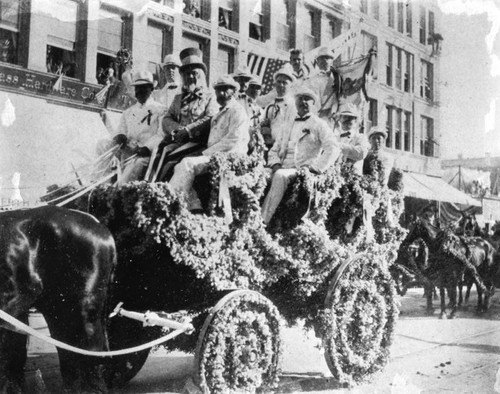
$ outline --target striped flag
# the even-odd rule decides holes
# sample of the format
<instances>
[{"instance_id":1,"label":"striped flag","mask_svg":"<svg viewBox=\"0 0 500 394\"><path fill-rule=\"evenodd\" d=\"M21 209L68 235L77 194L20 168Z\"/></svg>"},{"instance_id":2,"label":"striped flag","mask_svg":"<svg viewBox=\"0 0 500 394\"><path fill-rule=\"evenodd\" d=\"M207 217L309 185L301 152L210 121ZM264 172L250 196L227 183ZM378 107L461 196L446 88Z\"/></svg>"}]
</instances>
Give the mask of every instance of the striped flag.
<instances>
[{"instance_id":1,"label":"striped flag","mask_svg":"<svg viewBox=\"0 0 500 394\"><path fill-rule=\"evenodd\" d=\"M273 78L275 73L284 66L288 62L285 60L274 58L270 58L263 56L250 53L247 58L247 65L250 70L251 74L258 76L262 81L262 95L268 93L273 87Z\"/></svg>"},{"instance_id":2,"label":"striped flag","mask_svg":"<svg viewBox=\"0 0 500 394\"><path fill-rule=\"evenodd\" d=\"M371 59L374 51L370 51L368 54L348 61L343 63L335 69L341 74L341 84L340 97L341 101L349 102L359 106L364 99L368 100L365 86L366 82L366 76L369 72L371 68Z\"/></svg>"}]
</instances>

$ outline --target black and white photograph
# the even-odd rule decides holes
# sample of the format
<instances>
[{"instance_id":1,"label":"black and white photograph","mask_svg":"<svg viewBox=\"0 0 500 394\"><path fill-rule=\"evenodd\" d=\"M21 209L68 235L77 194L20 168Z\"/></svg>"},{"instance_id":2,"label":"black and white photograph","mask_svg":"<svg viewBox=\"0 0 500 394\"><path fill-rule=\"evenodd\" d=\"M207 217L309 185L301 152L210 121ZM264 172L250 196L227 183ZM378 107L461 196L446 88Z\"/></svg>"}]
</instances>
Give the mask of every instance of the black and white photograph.
<instances>
[{"instance_id":1,"label":"black and white photograph","mask_svg":"<svg viewBox=\"0 0 500 394\"><path fill-rule=\"evenodd\" d=\"M500 289L500 224L500 0L0 0L0 394L144 393L193 394L288 393L385 393L389 394L500 393Z\"/></svg>"}]
</instances>

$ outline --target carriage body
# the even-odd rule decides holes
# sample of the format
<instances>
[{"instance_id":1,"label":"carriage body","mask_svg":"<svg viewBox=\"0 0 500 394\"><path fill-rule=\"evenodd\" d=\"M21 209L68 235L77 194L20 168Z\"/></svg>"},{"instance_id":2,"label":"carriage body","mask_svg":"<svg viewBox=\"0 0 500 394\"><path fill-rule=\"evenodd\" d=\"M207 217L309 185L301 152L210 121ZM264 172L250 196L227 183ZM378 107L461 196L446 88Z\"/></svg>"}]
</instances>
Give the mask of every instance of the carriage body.
<instances>
[{"instance_id":1,"label":"carriage body","mask_svg":"<svg viewBox=\"0 0 500 394\"><path fill-rule=\"evenodd\" d=\"M319 176L300 170L277 211L275 220L266 228L260 217L259 202L266 191L267 177L261 162L251 157L216 155L210 163L209 177L204 181L211 187L205 202L207 215L193 215L186 208L185 202L164 183L135 182L121 187L104 186L94 191L85 203L93 214L110 229L116 240L119 259L110 306L122 301L129 311L160 310L172 315L184 314L192 319L196 332L190 336L181 336L167 343L167 347L195 352L197 383L207 392L249 391L276 384L281 350L280 329L284 321L291 325L302 319L322 338L327 363L334 376L341 381L352 384L364 380L383 367L387 360L397 314L394 285L388 270L404 234L397 222L402 209L402 195L379 185L374 179L358 176L348 169L332 170ZM154 329L145 329L137 322L115 318L109 327L110 347L123 348L143 343L159 333ZM114 360L115 380L123 382L133 377L146 360L148 351ZM367 210L374 222L362 220ZM224 193L230 196L230 208L224 198Z\"/></svg>"}]
</instances>

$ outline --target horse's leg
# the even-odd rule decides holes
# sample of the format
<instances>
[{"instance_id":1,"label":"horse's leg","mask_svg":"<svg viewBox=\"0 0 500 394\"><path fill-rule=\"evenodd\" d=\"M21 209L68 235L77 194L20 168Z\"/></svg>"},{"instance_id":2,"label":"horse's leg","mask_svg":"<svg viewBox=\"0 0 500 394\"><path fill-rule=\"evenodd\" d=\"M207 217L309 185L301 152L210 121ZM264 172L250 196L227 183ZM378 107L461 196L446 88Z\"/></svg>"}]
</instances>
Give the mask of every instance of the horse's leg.
<instances>
[{"instance_id":1,"label":"horse's leg","mask_svg":"<svg viewBox=\"0 0 500 394\"><path fill-rule=\"evenodd\" d=\"M470 293L474 282L470 277L468 281L467 280L467 285L465 297L464 303L465 301L465 305L467 305L470 297Z\"/></svg>"},{"instance_id":2,"label":"horse's leg","mask_svg":"<svg viewBox=\"0 0 500 394\"><path fill-rule=\"evenodd\" d=\"M476 282L477 298L477 302L476 313L481 313L483 310L483 291L481 287Z\"/></svg>"},{"instance_id":3,"label":"horse's leg","mask_svg":"<svg viewBox=\"0 0 500 394\"><path fill-rule=\"evenodd\" d=\"M107 349L103 325L95 319L100 320L101 314L94 315L91 309L82 304L82 300L76 300L67 296L68 305L54 304L49 308L42 310L50 331L51 336L63 342L83 349L100 351ZM102 393L107 391L104 378L104 367L102 358L84 356L58 348L61 373L65 390L76 393L83 392Z\"/></svg>"},{"instance_id":4,"label":"horse's leg","mask_svg":"<svg viewBox=\"0 0 500 394\"><path fill-rule=\"evenodd\" d=\"M425 283L424 286L424 294L426 297L426 311L428 315L433 315L434 311L433 304L433 284L429 283Z\"/></svg>"},{"instance_id":5,"label":"horse's leg","mask_svg":"<svg viewBox=\"0 0 500 394\"><path fill-rule=\"evenodd\" d=\"M463 286L465 281L464 277L462 277L459 282L458 285L458 292L459 290L458 299L458 306L462 306L463 302Z\"/></svg>"},{"instance_id":6,"label":"horse's leg","mask_svg":"<svg viewBox=\"0 0 500 394\"><path fill-rule=\"evenodd\" d=\"M6 329L0 328L0 393L24 393L24 368L27 357L27 336ZM21 317L17 318L27 324L29 315L25 314Z\"/></svg>"},{"instance_id":7,"label":"horse's leg","mask_svg":"<svg viewBox=\"0 0 500 394\"><path fill-rule=\"evenodd\" d=\"M439 286L440 296L440 302L441 310L439 318L441 319L445 319L447 318L446 311L446 298L445 287L442 285Z\"/></svg>"},{"instance_id":8,"label":"horse's leg","mask_svg":"<svg viewBox=\"0 0 500 394\"><path fill-rule=\"evenodd\" d=\"M457 310L457 287L456 283L450 286L448 290L449 292L451 312L449 318L453 320L456 316Z\"/></svg>"}]
</instances>

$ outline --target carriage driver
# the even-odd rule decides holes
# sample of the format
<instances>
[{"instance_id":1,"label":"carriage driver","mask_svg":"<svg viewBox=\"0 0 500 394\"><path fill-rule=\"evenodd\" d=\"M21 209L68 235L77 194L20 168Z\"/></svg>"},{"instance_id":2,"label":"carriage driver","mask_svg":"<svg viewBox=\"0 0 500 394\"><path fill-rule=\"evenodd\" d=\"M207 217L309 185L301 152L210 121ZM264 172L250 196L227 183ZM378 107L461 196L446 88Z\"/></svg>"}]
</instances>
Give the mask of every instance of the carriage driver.
<instances>
[{"instance_id":1,"label":"carriage driver","mask_svg":"<svg viewBox=\"0 0 500 394\"><path fill-rule=\"evenodd\" d=\"M152 153L164 137L161 127L160 120L164 112L163 106L155 101L150 97L156 83L153 79L152 73L148 71L139 71L134 74L132 85L135 90L135 96L138 102L124 111L121 117L117 132L113 139L114 143L121 146L120 156L122 161L129 159L126 163L118 180L118 184L122 184L133 181L142 179L145 173Z\"/></svg>"},{"instance_id":2,"label":"carriage driver","mask_svg":"<svg viewBox=\"0 0 500 394\"><path fill-rule=\"evenodd\" d=\"M298 168L307 167L311 172L318 173L326 170L335 160L338 155L338 149L335 144L334 136L327 123L311 112L317 99L313 91L306 87L299 87L295 96L295 103L297 110L297 116L283 123L279 131L279 136L269 153L268 164L271 168L272 174L271 188L265 198L262 208L262 215L264 223L269 223L283 197L289 183L296 175Z\"/></svg>"},{"instance_id":3,"label":"carriage driver","mask_svg":"<svg viewBox=\"0 0 500 394\"><path fill-rule=\"evenodd\" d=\"M196 211L201 209L201 203L193 187L195 176L206 172L211 155L218 152L235 153L246 155L249 138L249 121L244 108L238 103L234 97L235 92L240 88L238 84L231 76L227 75L219 78L214 85L217 101L221 107L220 111L211 119L211 128L206 149L203 151L201 156L193 157L185 157L180 163L175 166L174 173L170 181L170 185L175 191L187 193L188 207L191 211Z\"/></svg>"}]
</instances>

